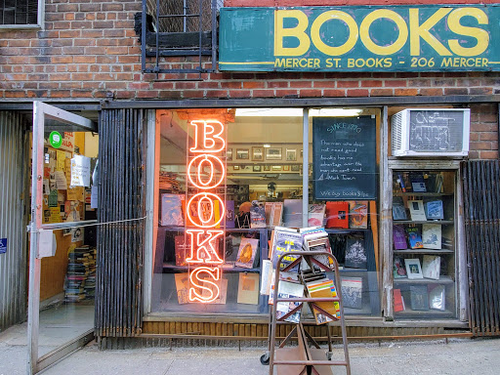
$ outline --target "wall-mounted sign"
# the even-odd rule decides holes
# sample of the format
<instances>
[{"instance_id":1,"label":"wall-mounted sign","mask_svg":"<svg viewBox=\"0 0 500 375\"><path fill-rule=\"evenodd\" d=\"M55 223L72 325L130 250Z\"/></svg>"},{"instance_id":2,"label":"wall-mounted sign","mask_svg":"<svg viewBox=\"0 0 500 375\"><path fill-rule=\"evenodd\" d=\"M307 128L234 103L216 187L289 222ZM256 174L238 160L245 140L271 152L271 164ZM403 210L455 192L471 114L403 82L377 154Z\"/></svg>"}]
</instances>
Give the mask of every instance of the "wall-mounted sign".
<instances>
[{"instance_id":1,"label":"wall-mounted sign","mask_svg":"<svg viewBox=\"0 0 500 375\"><path fill-rule=\"evenodd\" d=\"M61 134L60 133L56 131L52 131L49 136L49 142L52 147L57 148L61 147L62 142L63 138Z\"/></svg>"},{"instance_id":2,"label":"wall-mounted sign","mask_svg":"<svg viewBox=\"0 0 500 375\"><path fill-rule=\"evenodd\" d=\"M397 6L383 7L369 6L349 7L239 8L221 8L220 13L219 69L223 71L431 71L477 71L500 70L500 46L496 41L500 33L500 7L496 5L463 6L459 5L433 5L429 6Z\"/></svg>"},{"instance_id":3,"label":"wall-mounted sign","mask_svg":"<svg viewBox=\"0 0 500 375\"><path fill-rule=\"evenodd\" d=\"M7 238L0 238L0 254L5 254L7 250Z\"/></svg>"}]
</instances>

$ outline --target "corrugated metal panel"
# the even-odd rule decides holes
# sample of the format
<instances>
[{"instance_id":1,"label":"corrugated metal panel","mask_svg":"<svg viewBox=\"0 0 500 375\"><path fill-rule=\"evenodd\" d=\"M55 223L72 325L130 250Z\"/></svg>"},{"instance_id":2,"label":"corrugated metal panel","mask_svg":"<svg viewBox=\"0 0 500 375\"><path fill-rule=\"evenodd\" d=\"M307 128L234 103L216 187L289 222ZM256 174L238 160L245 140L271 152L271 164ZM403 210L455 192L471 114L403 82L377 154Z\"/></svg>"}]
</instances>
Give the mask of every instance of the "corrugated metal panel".
<instances>
[{"instance_id":1,"label":"corrugated metal panel","mask_svg":"<svg viewBox=\"0 0 500 375\"><path fill-rule=\"evenodd\" d=\"M500 165L498 160L477 160L464 163L464 184L465 222L469 272L470 304L470 327L473 334L480 336L500 336Z\"/></svg>"},{"instance_id":2,"label":"corrugated metal panel","mask_svg":"<svg viewBox=\"0 0 500 375\"><path fill-rule=\"evenodd\" d=\"M101 114L99 124L100 143L99 141L98 222L111 224L99 225L97 233L97 270L95 328L97 337L129 337L140 333L142 322L142 275L144 244L144 220L133 220L144 217L145 209L145 177L144 168L145 156L143 115L141 110L121 109L117 110L104 110Z\"/></svg>"},{"instance_id":3,"label":"corrugated metal panel","mask_svg":"<svg viewBox=\"0 0 500 375\"><path fill-rule=\"evenodd\" d=\"M26 181L24 172L29 165L22 164L26 162L25 153L25 130L27 126L26 121L20 113L0 111L0 239L7 238L7 250L5 254L0 254L0 331L26 319L27 297L27 248L26 219L24 215L24 194Z\"/></svg>"}]
</instances>

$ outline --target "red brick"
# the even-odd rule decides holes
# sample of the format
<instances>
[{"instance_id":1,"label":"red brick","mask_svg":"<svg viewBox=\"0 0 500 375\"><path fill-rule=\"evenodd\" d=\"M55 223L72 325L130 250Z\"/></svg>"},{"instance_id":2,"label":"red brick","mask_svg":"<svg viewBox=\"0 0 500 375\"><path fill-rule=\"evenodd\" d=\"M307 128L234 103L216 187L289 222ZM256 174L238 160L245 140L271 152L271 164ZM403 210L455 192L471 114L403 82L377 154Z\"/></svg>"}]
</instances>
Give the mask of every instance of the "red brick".
<instances>
[{"instance_id":1,"label":"red brick","mask_svg":"<svg viewBox=\"0 0 500 375\"><path fill-rule=\"evenodd\" d=\"M369 95L369 91L366 89L348 89L347 92L347 96L350 97L368 97Z\"/></svg>"},{"instance_id":2,"label":"red brick","mask_svg":"<svg viewBox=\"0 0 500 375\"><path fill-rule=\"evenodd\" d=\"M418 89L403 89L395 88L394 90L394 94L397 96L416 96L418 93Z\"/></svg>"},{"instance_id":3,"label":"red brick","mask_svg":"<svg viewBox=\"0 0 500 375\"><path fill-rule=\"evenodd\" d=\"M279 98L288 97L298 97L299 95L299 90L283 89L284 90L278 89L276 91L276 97L281 97Z\"/></svg>"},{"instance_id":4,"label":"red brick","mask_svg":"<svg viewBox=\"0 0 500 375\"><path fill-rule=\"evenodd\" d=\"M321 90L312 90L304 89L299 91L299 97L303 97L301 98L308 97L321 97L322 95L322 94Z\"/></svg>"},{"instance_id":5,"label":"red brick","mask_svg":"<svg viewBox=\"0 0 500 375\"><path fill-rule=\"evenodd\" d=\"M313 85L313 81L309 80L300 80L298 81L290 81L289 83L289 87L292 88L312 88Z\"/></svg>"},{"instance_id":6,"label":"red brick","mask_svg":"<svg viewBox=\"0 0 500 375\"><path fill-rule=\"evenodd\" d=\"M235 91L230 91L230 93L229 97L232 98L251 98L251 91L249 90L239 90Z\"/></svg>"},{"instance_id":7,"label":"red brick","mask_svg":"<svg viewBox=\"0 0 500 375\"><path fill-rule=\"evenodd\" d=\"M371 89L370 92L370 96L392 96L393 94L393 89L385 88L387 89Z\"/></svg>"},{"instance_id":8,"label":"red brick","mask_svg":"<svg viewBox=\"0 0 500 375\"><path fill-rule=\"evenodd\" d=\"M443 89L441 88L422 88L418 91L420 91L420 95L425 96L442 96L443 94Z\"/></svg>"},{"instance_id":9,"label":"red brick","mask_svg":"<svg viewBox=\"0 0 500 375\"><path fill-rule=\"evenodd\" d=\"M468 95L468 90L465 88L445 88L445 95Z\"/></svg>"},{"instance_id":10,"label":"red brick","mask_svg":"<svg viewBox=\"0 0 500 375\"><path fill-rule=\"evenodd\" d=\"M323 93L324 97L345 97L346 95L346 91L344 90L335 90L325 89Z\"/></svg>"},{"instance_id":11,"label":"red brick","mask_svg":"<svg viewBox=\"0 0 500 375\"><path fill-rule=\"evenodd\" d=\"M337 81L337 87L340 88L350 88L359 87L359 81L344 81L341 80Z\"/></svg>"},{"instance_id":12,"label":"red brick","mask_svg":"<svg viewBox=\"0 0 500 375\"><path fill-rule=\"evenodd\" d=\"M244 81L243 84L243 88L246 89L256 89L265 88L265 82L261 81Z\"/></svg>"},{"instance_id":13,"label":"red brick","mask_svg":"<svg viewBox=\"0 0 500 375\"><path fill-rule=\"evenodd\" d=\"M497 151L491 150L493 151L481 151L478 153L480 159L498 159L499 155L498 151Z\"/></svg>"},{"instance_id":14,"label":"red brick","mask_svg":"<svg viewBox=\"0 0 500 375\"><path fill-rule=\"evenodd\" d=\"M258 98L263 97L263 98L274 97L274 90L259 90L255 89L257 90L253 90L253 96L254 98Z\"/></svg>"},{"instance_id":15,"label":"red brick","mask_svg":"<svg viewBox=\"0 0 500 375\"><path fill-rule=\"evenodd\" d=\"M319 81L313 81L312 83L314 88L335 88L336 86L336 81L334 80L323 80Z\"/></svg>"},{"instance_id":16,"label":"red brick","mask_svg":"<svg viewBox=\"0 0 500 375\"><path fill-rule=\"evenodd\" d=\"M384 82L384 86L387 87L406 87L407 85L407 81L405 80L385 80Z\"/></svg>"},{"instance_id":17,"label":"red brick","mask_svg":"<svg viewBox=\"0 0 500 375\"><path fill-rule=\"evenodd\" d=\"M361 80L361 87L381 87L382 85L382 81L376 80Z\"/></svg>"}]
</instances>

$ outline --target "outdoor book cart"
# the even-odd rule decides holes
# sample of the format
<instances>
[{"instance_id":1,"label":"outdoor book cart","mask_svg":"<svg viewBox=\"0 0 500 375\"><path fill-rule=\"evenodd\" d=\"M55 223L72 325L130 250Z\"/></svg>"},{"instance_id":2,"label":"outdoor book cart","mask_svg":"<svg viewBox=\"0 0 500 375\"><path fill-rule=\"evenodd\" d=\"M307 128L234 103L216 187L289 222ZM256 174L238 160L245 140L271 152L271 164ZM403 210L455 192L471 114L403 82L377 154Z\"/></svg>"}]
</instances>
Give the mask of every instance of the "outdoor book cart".
<instances>
[{"instance_id":1,"label":"outdoor book cart","mask_svg":"<svg viewBox=\"0 0 500 375\"><path fill-rule=\"evenodd\" d=\"M274 278L273 303L270 313L269 352L261 356L261 363L270 365L269 374L273 375L275 365L279 374L293 375L312 374L320 375L333 373L330 366L346 366L347 375L350 375L350 364L348 352L347 339L341 294L340 281L337 259L330 253L323 251L296 251L281 255L278 261ZM328 339L328 352L321 348L314 338L305 330L304 324L310 324L301 319L283 341L277 346L276 338L277 324L294 324L283 320L304 307L304 301L308 303L312 310L313 308L335 321L340 321L344 355L344 361L332 361L332 347L330 329L327 325ZM309 266L309 273L334 272L334 283L337 293L337 297L321 298L282 298L278 297L278 284L281 272L287 272L305 261ZM277 319L277 306L279 302L292 302L299 302L299 306ZM323 302L338 303L338 315L333 315L317 304ZM280 266L284 257L291 254L297 258L280 271ZM284 346L296 336L298 346ZM303 272L299 270L299 281L305 285Z\"/></svg>"}]
</instances>

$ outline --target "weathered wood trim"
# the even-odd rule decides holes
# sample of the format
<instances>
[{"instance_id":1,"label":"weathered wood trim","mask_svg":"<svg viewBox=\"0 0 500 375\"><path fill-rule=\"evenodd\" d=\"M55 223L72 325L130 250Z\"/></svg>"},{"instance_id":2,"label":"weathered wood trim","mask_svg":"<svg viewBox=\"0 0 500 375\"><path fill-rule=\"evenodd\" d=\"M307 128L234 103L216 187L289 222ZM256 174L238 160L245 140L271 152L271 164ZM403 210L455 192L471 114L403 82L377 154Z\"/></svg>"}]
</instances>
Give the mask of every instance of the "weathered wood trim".
<instances>
[{"instance_id":1,"label":"weathered wood trim","mask_svg":"<svg viewBox=\"0 0 500 375\"><path fill-rule=\"evenodd\" d=\"M457 298L458 317L462 321L468 321L469 292L468 287L468 273L466 247L465 230L463 189L461 168L457 170L456 189L455 212L455 225L456 247L455 252L458 262Z\"/></svg>"},{"instance_id":2,"label":"weathered wood trim","mask_svg":"<svg viewBox=\"0 0 500 375\"><path fill-rule=\"evenodd\" d=\"M381 200L380 219L381 225L380 242L381 254L382 258L380 263L382 266L382 296L381 304L383 307L383 317L388 320L393 320L393 314L392 291L393 287L392 272L392 244L391 240L392 236L392 171L389 167L388 159L389 151L389 139L388 107L384 106L383 110L380 145L380 182Z\"/></svg>"}]
</instances>

